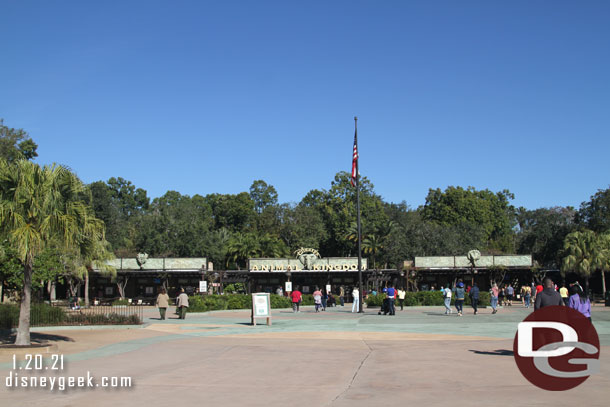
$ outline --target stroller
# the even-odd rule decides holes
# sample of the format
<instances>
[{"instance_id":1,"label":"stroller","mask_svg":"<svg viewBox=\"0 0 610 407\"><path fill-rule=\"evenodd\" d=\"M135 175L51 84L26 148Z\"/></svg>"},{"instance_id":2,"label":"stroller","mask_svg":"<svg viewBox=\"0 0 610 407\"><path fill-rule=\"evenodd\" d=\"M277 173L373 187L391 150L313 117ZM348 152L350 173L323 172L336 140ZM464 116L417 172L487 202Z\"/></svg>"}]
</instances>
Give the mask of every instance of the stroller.
<instances>
[{"instance_id":1,"label":"stroller","mask_svg":"<svg viewBox=\"0 0 610 407\"><path fill-rule=\"evenodd\" d=\"M389 306L389 300L388 298L384 298L380 309L378 313L378 315L381 315L383 312L383 315L387 315L390 311Z\"/></svg>"}]
</instances>

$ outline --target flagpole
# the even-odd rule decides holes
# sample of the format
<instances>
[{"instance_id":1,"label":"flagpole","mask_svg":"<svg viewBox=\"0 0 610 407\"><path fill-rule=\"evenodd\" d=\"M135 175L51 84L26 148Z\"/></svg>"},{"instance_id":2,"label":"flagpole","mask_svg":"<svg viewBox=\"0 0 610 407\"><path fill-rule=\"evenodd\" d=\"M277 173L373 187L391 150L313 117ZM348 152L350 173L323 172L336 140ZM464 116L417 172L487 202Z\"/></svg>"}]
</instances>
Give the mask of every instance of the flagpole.
<instances>
[{"instance_id":1,"label":"flagpole","mask_svg":"<svg viewBox=\"0 0 610 407\"><path fill-rule=\"evenodd\" d=\"M361 244L361 227L360 204L360 192L359 181L360 177L359 170L359 156L356 162L356 180L357 202L357 222L358 244L358 269L359 291L359 313L363 313L363 295L362 272L362 267ZM356 115L354 118L355 122L355 141L357 146L357 121L358 119Z\"/></svg>"}]
</instances>

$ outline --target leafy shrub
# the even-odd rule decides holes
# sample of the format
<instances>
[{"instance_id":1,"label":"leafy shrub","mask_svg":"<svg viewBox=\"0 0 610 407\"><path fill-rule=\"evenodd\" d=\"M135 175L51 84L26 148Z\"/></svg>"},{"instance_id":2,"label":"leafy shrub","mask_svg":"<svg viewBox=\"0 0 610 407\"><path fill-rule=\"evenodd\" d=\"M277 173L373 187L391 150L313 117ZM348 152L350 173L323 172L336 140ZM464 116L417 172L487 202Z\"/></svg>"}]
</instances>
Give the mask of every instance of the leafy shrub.
<instances>
[{"instance_id":1,"label":"leafy shrub","mask_svg":"<svg viewBox=\"0 0 610 407\"><path fill-rule=\"evenodd\" d=\"M113 307L114 306L120 306L129 305L129 301L126 299L118 299L112 302Z\"/></svg>"},{"instance_id":2,"label":"leafy shrub","mask_svg":"<svg viewBox=\"0 0 610 407\"><path fill-rule=\"evenodd\" d=\"M314 305L314 301L313 296L312 294L303 294L302 297L302 301L301 305Z\"/></svg>"},{"instance_id":3,"label":"leafy shrub","mask_svg":"<svg viewBox=\"0 0 610 407\"><path fill-rule=\"evenodd\" d=\"M67 316L66 321L67 324L98 325L122 325L131 324L136 325L142 323L137 315L121 315L116 313L100 314L74 313Z\"/></svg>"},{"instance_id":4,"label":"leafy shrub","mask_svg":"<svg viewBox=\"0 0 610 407\"><path fill-rule=\"evenodd\" d=\"M234 294L228 296L227 307L229 309L250 309L252 301L251 296L245 295Z\"/></svg>"},{"instance_id":5,"label":"leafy shrub","mask_svg":"<svg viewBox=\"0 0 610 407\"><path fill-rule=\"evenodd\" d=\"M416 298L418 302L418 305L427 306L438 306L444 304L443 294L439 291L420 291L415 294Z\"/></svg>"},{"instance_id":6,"label":"leafy shrub","mask_svg":"<svg viewBox=\"0 0 610 407\"><path fill-rule=\"evenodd\" d=\"M204 312L218 310L251 309L252 307L252 297L248 294L229 294L227 295L197 295L189 297L189 305L188 312ZM291 308L291 302L290 298L274 294L270 294L271 308ZM313 297L308 300L313 304Z\"/></svg>"},{"instance_id":7,"label":"leafy shrub","mask_svg":"<svg viewBox=\"0 0 610 407\"><path fill-rule=\"evenodd\" d=\"M277 309L278 308L291 308L292 304L291 300L289 297L281 296L275 294L271 294L271 308Z\"/></svg>"},{"instance_id":8,"label":"leafy shrub","mask_svg":"<svg viewBox=\"0 0 610 407\"><path fill-rule=\"evenodd\" d=\"M48 326L71 325L103 325L114 324L118 325L129 324L142 324L140 318L136 315L122 315L115 313L80 312L74 313L66 313L66 309L62 307L56 307L43 303L39 304L33 303L31 306L31 326ZM19 307L15 305L5 304L0 304L0 328L8 329L13 328L18 326L19 314Z\"/></svg>"},{"instance_id":9,"label":"leafy shrub","mask_svg":"<svg viewBox=\"0 0 610 407\"><path fill-rule=\"evenodd\" d=\"M383 301L387 296L386 294L382 293L380 294L374 295L370 294L368 295L365 301L368 307L379 307L382 305Z\"/></svg>"}]
</instances>

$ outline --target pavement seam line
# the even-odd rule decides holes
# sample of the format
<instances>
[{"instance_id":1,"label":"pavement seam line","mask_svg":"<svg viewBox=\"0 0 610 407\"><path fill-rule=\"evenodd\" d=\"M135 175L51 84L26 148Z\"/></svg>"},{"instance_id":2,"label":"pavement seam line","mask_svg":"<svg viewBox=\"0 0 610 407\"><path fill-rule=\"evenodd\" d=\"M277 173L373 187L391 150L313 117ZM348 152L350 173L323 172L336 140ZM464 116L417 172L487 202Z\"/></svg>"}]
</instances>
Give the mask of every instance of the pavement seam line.
<instances>
[{"instance_id":1,"label":"pavement seam line","mask_svg":"<svg viewBox=\"0 0 610 407\"><path fill-rule=\"evenodd\" d=\"M362 342L367 346L369 350L365 357L363 359L358 367L346 389L337 395L329 404L329 406L333 405L340 397L349 391L364 364L371 354L372 354L373 350L370 345L365 341L367 340L362 339Z\"/></svg>"}]
</instances>

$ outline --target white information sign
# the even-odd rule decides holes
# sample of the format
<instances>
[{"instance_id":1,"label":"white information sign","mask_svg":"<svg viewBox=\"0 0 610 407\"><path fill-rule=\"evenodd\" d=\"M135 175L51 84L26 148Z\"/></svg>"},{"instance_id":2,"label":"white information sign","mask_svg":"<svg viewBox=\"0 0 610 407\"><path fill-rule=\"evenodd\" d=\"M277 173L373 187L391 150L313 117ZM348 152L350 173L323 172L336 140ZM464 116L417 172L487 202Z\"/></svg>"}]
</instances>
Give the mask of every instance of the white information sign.
<instances>
[{"instance_id":1,"label":"white information sign","mask_svg":"<svg viewBox=\"0 0 610 407\"><path fill-rule=\"evenodd\" d=\"M326 292L329 293L331 292L331 286L332 285L328 284L326 286Z\"/></svg>"},{"instance_id":2,"label":"white information sign","mask_svg":"<svg viewBox=\"0 0 610 407\"><path fill-rule=\"evenodd\" d=\"M267 318L267 325L271 325L271 317L270 294L268 293L252 293L252 312L251 317L253 325L256 325L256 318Z\"/></svg>"},{"instance_id":3,"label":"white information sign","mask_svg":"<svg viewBox=\"0 0 610 407\"><path fill-rule=\"evenodd\" d=\"M207 281L199 281L199 292L202 293L207 293Z\"/></svg>"},{"instance_id":4,"label":"white information sign","mask_svg":"<svg viewBox=\"0 0 610 407\"><path fill-rule=\"evenodd\" d=\"M292 292L292 282L288 282L290 281L286 282L285 283L285 292Z\"/></svg>"}]
</instances>

